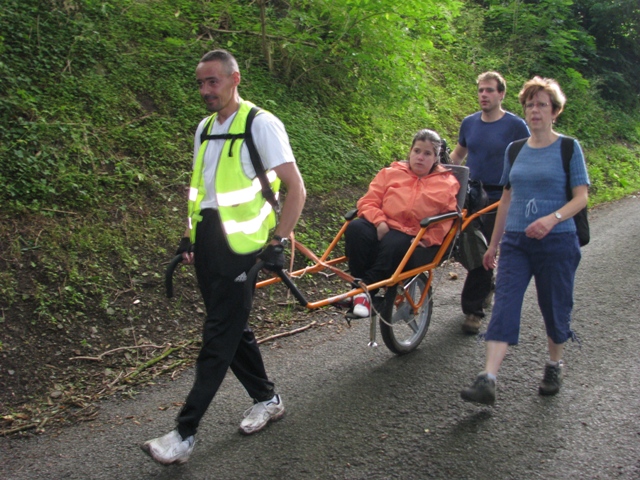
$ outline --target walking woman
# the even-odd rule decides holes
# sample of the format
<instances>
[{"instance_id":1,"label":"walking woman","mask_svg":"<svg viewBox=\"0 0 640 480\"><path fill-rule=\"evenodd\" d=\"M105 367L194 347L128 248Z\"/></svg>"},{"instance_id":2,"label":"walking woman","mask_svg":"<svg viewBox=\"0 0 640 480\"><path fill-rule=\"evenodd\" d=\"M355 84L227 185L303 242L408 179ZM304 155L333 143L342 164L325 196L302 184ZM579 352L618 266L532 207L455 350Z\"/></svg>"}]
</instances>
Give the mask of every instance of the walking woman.
<instances>
[{"instance_id":1,"label":"walking woman","mask_svg":"<svg viewBox=\"0 0 640 480\"><path fill-rule=\"evenodd\" d=\"M505 187L499 206L495 226L489 247L484 257L484 268L495 268L497 252L500 245L494 308L486 334L486 359L485 370L479 374L472 386L461 391L462 400L491 405L495 402L495 386L498 370L509 346L518 344L523 297L532 276L535 280L539 306L545 323L549 353L539 391L540 395L554 395L560 390L563 373L563 345L572 336L571 319L575 275L581 256L575 224L571 218L587 205L589 180L583 154L578 142L573 139L573 152L568 175L572 198L567 200L567 175L563 167L562 149L563 137L553 130L553 124L563 110L566 99L557 82L551 79L535 77L524 84L519 96L531 135L518 154L512 165L509 159L509 146L506 151L502 183Z\"/></svg>"}]
</instances>

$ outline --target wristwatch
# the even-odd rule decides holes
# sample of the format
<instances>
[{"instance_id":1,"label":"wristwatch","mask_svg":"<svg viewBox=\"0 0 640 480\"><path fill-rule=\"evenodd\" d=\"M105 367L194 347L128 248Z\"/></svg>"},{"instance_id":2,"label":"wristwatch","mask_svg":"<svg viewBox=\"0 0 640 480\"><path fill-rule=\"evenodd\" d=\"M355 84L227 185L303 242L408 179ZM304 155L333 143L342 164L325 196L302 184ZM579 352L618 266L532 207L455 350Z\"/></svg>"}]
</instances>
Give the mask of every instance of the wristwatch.
<instances>
[{"instance_id":1,"label":"wristwatch","mask_svg":"<svg viewBox=\"0 0 640 480\"><path fill-rule=\"evenodd\" d=\"M288 238L284 237L284 238L278 235L273 235L273 239L279 242L283 247L287 245L288 241Z\"/></svg>"},{"instance_id":2,"label":"wristwatch","mask_svg":"<svg viewBox=\"0 0 640 480\"><path fill-rule=\"evenodd\" d=\"M554 211L554 215L558 220L562 220L563 217L562 216L559 212L560 211L556 211L555 213Z\"/></svg>"}]
</instances>

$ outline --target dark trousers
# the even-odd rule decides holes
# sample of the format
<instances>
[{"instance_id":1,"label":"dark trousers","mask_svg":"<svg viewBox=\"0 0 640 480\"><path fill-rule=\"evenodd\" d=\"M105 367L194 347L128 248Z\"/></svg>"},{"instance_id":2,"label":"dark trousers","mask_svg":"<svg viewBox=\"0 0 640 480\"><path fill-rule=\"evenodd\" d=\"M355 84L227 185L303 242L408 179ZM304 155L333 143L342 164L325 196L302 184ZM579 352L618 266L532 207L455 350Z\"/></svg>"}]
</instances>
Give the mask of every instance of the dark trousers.
<instances>
[{"instance_id":1,"label":"dark trousers","mask_svg":"<svg viewBox=\"0 0 640 480\"><path fill-rule=\"evenodd\" d=\"M461 305L464 314L472 314L482 318L486 315L482 306L484 301L494 287L493 284L493 270L487 270L482 266L468 272L461 294ZM489 243L491 239L496 217L495 211L481 216L479 221L476 225L481 231Z\"/></svg>"},{"instance_id":2,"label":"dark trousers","mask_svg":"<svg viewBox=\"0 0 640 480\"><path fill-rule=\"evenodd\" d=\"M202 345L196 364L196 374L193 386L177 419L179 433L184 438L195 434L200 421L218 390L229 367L254 401L266 401L274 396L274 384L268 380L261 354L254 335L248 324L251 302L245 302L245 296L253 294L253 289L245 290L246 280L242 274L247 272L255 262L256 255L236 255L228 250L217 214L214 210L204 210L202 220L197 227L196 243L194 249L196 273L206 309L206 317L203 328Z\"/></svg>"},{"instance_id":3,"label":"dark trousers","mask_svg":"<svg viewBox=\"0 0 640 480\"><path fill-rule=\"evenodd\" d=\"M399 265L409 248L414 237L392 229L378 242L376 227L370 222L360 217L350 222L345 233L345 252L349 260L349 270L354 277L359 278L368 285L390 277ZM428 263L433 260L440 247L435 246L427 248L418 247L407 264L406 269L410 269Z\"/></svg>"}]
</instances>

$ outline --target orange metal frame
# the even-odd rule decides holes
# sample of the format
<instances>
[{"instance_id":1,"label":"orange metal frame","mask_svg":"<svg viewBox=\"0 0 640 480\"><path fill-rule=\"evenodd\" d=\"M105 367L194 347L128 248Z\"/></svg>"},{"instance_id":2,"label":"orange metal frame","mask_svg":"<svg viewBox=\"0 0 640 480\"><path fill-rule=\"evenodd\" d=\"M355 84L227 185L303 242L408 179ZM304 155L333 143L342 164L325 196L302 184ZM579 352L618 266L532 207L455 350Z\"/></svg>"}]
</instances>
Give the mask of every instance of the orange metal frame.
<instances>
[{"instance_id":1,"label":"orange metal frame","mask_svg":"<svg viewBox=\"0 0 640 480\"><path fill-rule=\"evenodd\" d=\"M438 267L454 241L459 232L467 228L474 219L497 208L497 202L467 217L465 210L452 216L448 216L431 223L431 224L454 219L453 225L445 237L442 244L435 257L431 262L414 269L403 271L412 254L418 246L420 241L428 226L422 227L412 242L409 249L393 274L387 279L359 288L353 288L347 292L320 300L306 303L304 306L309 309L315 309L327 306L345 300L365 291L396 285L406 279L414 277L422 273L431 271ZM292 241L292 248L304 255L314 265L288 273L288 277L292 279L298 278L306 274L312 274L327 270L335 274L350 284L355 284L356 279L344 270L336 266L348 261L347 256L342 256L332 259L330 257L351 221L347 219L320 258L300 242ZM405 292L405 297L416 312L421 308L428 295L433 276L428 274L427 284L419 301L415 303L409 294ZM281 282L282 278L277 275L256 283L256 288L261 288Z\"/></svg>"}]
</instances>

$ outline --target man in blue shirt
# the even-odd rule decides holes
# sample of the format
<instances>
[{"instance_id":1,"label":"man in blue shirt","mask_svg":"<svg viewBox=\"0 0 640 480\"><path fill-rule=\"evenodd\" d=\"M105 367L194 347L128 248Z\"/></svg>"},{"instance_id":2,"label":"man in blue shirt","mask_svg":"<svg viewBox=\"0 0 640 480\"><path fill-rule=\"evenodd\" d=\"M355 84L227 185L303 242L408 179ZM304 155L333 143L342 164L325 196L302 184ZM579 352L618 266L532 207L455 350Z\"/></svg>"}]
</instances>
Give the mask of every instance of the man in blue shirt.
<instances>
[{"instance_id":1,"label":"man in blue shirt","mask_svg":"<svg viewBox=\"0 0 640 480\"><path fill-rule=\"evenodd\" d=\"M490 71L481 74L477 79L478 91L478 98L481 110L467 117L462 121L457 145L451 154L452 162L460 165L466 156L466 166L469 167L471 180L481 181L491 203L498 201L502 194L503 186L501 182L506 147L512 142L529 136L529 130L524 120L502 108L502 102L506 93L506 82L499 73ZM493 288L493 270L486 270L481 266L473 270L469 271L461 295L461 304L465 319L462 328L465 333L477 334L480 329L485 307L490 304ZM489 243L495 222L495 211L481 217L478 226Z\"/></svg>"}]
</instances>

